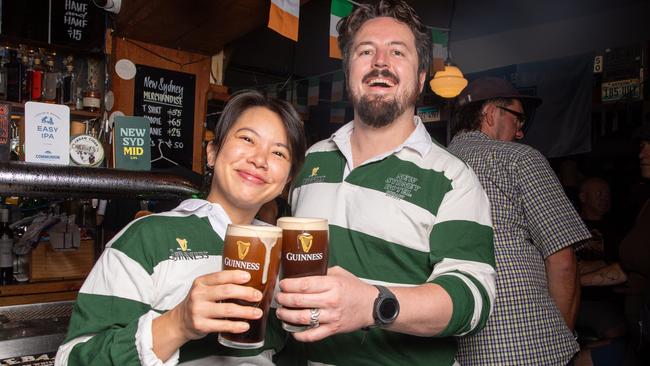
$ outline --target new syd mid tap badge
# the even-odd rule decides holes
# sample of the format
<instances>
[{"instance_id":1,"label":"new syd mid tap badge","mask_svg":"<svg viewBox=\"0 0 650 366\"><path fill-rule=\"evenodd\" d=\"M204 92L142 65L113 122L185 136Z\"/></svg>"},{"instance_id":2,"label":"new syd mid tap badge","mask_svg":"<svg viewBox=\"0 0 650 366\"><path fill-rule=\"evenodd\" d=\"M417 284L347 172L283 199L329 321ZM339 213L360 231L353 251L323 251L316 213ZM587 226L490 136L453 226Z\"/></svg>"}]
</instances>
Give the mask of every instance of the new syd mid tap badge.
<instances>
[{"instance_id":1,"label":"new syd mid tap badge","mask_svg":"<svg viewBox=\"0 0 650 366\"><path fill-rule=\"evenodd\" d=\"M297 236L297 240L298 240L303 251L303 252L308 253L310 250L312 246L313 241L313 237L311 234L307 233L302 233Z\"/></svg>"}]
</instances>

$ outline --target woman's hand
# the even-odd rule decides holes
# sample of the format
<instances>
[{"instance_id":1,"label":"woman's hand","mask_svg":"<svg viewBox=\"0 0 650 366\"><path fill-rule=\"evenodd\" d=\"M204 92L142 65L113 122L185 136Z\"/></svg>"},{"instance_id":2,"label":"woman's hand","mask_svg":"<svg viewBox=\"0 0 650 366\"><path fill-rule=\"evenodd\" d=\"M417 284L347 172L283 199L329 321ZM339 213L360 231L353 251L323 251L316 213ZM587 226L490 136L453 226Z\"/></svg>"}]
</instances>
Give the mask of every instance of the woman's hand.
<instances>
[{"instance_id":1,"label":"woman's hand","mask_svg":"<svg viewBox=\"0 0 650 366\"><path fill-rule=\"evenodd\" d=\"M194 280L188 294L183 301L171 310L155 319L152 326L154 351L161 360L165 361L181 346L189 340L203 338L206 334L219 332L240 333L247 331L249 327L247 322L233 319L246 319L253 320L261 318L263 314L261 309L255 307L238 305L230 302L220 302L224 300L241 300L254 303L262 300L262 293L252 287L244 286L250 279L250 273L231 269L198 277Z\"/></svg>"}]
</instances>

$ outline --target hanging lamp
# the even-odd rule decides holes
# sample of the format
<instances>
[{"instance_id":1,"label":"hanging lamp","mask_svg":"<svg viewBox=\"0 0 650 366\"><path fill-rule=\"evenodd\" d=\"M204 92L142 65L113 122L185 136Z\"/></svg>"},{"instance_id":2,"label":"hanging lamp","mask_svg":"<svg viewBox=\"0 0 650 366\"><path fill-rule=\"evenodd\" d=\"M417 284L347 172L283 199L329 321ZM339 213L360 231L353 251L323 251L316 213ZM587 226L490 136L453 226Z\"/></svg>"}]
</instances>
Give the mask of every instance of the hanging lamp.
<instances>
[{"instance_id":1,"label":"hanging lamp","mask_svg":"<svg viewBox=\"0 0 650 366\"><path fill-rule=\"evenodd\" d=\"M451 40L451 30L452 22L455 10L455 1L452 1L452 6L449 24L447 51L447 60L445 61L444 70L438 71L435 73L429 84L432 91L436 94L444 98L454 98L467 86L468 82L464 77L460 69L451 62L451 52L450 48Z\"/></svg>"},{"instance_id":2,"label":"hanging lamp","mask_svg":"<svg viewBox=\"0 0 650 366\"><path fill-rule=\"evenodd\" d=\"M452 98L457 96L467 86L468 82L464 77L460 69L449 62L445 62L444 70L436 72L433 78L431 79L429 84L433 92L444 98Z\"/></svg>"}]
</instances>

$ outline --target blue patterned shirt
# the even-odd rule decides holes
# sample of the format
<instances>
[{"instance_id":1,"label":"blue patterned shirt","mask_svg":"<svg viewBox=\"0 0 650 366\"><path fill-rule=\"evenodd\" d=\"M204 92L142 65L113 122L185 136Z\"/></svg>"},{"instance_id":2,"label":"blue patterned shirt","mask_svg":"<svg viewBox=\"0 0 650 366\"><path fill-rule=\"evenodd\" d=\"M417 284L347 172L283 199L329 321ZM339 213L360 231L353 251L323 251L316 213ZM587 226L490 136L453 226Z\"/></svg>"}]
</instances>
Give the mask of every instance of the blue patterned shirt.
<instances>
[{"instance_id":1,"label":"blue patterned shirt","mask_svg":"<svg viewBox=\"0 0 650 366\"><path fill-rule=\"evenodd\" d=\"M557 178L542 154L529 146L517 143L493 140L479 131L458 133L449 145L449 151L461 158L474 170L489 197L494 228L494 240L497 277L496 286L497 294L494 311L485 328L476 335L460 338L458 359L463 366L472 365L566 365L579 348L549 293L544 259L550 255L564 248L591 237L589 232L566 196Z\"/></svg>"}]
</instances>

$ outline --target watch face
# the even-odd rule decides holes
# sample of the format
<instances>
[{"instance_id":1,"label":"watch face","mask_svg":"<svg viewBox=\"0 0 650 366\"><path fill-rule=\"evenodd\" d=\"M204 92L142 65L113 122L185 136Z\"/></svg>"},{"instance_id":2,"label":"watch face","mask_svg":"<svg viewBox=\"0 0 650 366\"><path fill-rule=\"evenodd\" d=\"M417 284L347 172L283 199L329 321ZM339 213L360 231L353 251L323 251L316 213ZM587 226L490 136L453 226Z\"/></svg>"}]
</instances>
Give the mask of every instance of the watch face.
<instances>
[{"instance_id":1,"label":"watch face","mask_svg":"<svg viewBox=\"0 0 650 366\"><path fill-rule=\"evenodd\" d=\"M398 310L398 304L396 300L391 298L385 298L381 303L379 309L379 314L382 320L387 321L392 321L397 316Z\"/></svg>"}]
</instances>

